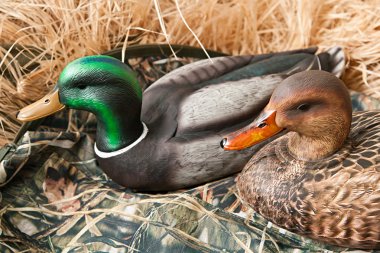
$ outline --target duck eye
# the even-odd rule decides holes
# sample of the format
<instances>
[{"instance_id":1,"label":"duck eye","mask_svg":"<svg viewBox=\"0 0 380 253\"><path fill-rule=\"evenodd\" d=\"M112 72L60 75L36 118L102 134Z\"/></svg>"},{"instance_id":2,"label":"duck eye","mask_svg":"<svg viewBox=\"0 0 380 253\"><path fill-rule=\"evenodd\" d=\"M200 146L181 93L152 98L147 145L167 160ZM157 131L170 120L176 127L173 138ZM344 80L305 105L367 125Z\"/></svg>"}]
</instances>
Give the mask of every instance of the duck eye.
<instances>
[{"instance_id":1,"label":"duck eye","mask_svg":"<svg viewBox=\"0 0 380 253\"><path fill-rule=\"evenodd\" d=\"M81 83L77 85L77 88L82 90L86 88L88 86L86 84L82 83Z\"/></svg>"},{"instance_id":2,"label":"duck eye","mask_svg":"<svg viewBox=\"0 0 380 253\"><path fill-rule=\"evenodd\" d=\"M263 127L267 126L266 122L262 122L256 127L260 128L264 128Z\"/></svg>"},{"instance_id":3,"label":"duck eye","mask_svg":"<svg viewBox=\"0 0 380 253\"><path fill-rule=\"evenodd\" d=\"M298 106L297 109L298 110L302 111L306 111L310 109L310 104L302 104Z\"/></svg>"}]
</instances>

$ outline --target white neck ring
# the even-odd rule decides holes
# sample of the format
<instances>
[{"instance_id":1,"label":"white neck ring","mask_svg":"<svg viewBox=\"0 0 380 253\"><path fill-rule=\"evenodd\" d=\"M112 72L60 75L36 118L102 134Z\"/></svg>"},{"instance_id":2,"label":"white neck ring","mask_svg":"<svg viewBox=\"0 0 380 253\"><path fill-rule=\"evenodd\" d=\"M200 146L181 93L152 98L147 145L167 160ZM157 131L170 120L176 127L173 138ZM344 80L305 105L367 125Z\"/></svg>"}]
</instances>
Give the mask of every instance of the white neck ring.
<instances>
[{"instance_id":1,"label":"white neck ring","mask_svg":"<svg viewBox=\"0 0 380 253\"><path fill-rule=\"evenodd\" d=\"M101 158L108 158L112 157L117 156L124 153L128 151L134 147L139 143L147 136L148 130L148 129L145 123L143 122L141 122L143 126L143 131L140 137L134 141L134 142L127 146L119 150L114 151L110 152L106 152L100 151L97 147L95 142L94 146L95 154Z\"/></svg>"}]
</instances>

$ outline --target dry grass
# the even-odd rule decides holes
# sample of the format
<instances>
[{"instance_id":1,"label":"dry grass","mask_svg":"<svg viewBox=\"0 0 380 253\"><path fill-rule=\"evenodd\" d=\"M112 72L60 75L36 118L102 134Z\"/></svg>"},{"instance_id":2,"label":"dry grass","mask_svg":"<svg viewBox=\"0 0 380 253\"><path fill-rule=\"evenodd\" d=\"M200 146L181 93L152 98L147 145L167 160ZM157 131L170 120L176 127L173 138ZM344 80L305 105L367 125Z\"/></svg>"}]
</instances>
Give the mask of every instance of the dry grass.
<instances>
[{"instance_id":1,"label":"dry grass","mask_svg":"<svg viewBox=\"0 0 380 253\"><path fill-rule=\"evenodd\" d=\"M12 138L19 125L14 118L16 111L25 104L42 96L54 83L63 67L73 59L84 55L95 54L117 47L127 48L129 43L157 43L166 42L200 46L199 41L207 48L234 54L250 54L299 48L315 45L325 48L335 45L344 47L349 60L347 73L344 78L348 86L357 90L363 90L380 98L380 1L343 0L339 1L331 0L310 1L294 0L212 0L204 1L188 0L118 0L112 1L94 0L90 1L80 0L59 1L55 0L2 0L0 4L0 45L17 43L23 46L34 46L42 51L29 63L38 62L42 65L39 70L30 74L25 74L25 66L10 63L12 59L5 48L0 48L0 66L2 70L7 69L13 77L13 82L0 77L0 145Z\"/></svg>"}]
</instances>

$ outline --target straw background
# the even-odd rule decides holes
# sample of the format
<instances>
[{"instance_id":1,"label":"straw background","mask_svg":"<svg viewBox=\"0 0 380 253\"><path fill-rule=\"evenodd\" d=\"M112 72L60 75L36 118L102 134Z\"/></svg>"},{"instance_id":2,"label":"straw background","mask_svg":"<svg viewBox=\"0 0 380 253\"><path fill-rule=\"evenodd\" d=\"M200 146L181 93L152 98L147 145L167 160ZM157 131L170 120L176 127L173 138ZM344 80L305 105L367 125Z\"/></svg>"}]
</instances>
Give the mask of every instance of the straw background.
<instances>
[{"instance_id":1,"label":"straw background","mask_svg":"<svg viewBox=\"0 0 380 253\"><path fill-rule=\"evenodd\" d=\"M347 71L343 78L350 88L361 91L380 98L380 1L376 0L361 1L357 0L321 0L317 1L287 0L119 0L108 1L102 0L69 0L65 1L51 0L1 0L0 5L0 70L11 73L12 78L0 77L0 146L12 139L19 126L15 116L18 109L44 95L53 85L65 65L73 59L86 55L97 54L118 47L128 50L128 45L135 43L170 43L200 46L200 42L206 48L233 54L253 54L301 48L316 45L322 49L336 45L342 46L347 56ZM13 61L9 51L15 44L25 47L34 46L42 51L23 67ZM40 68L27 74L25 70L31 63L40 63Z\"/></svg>"}]
</instances>

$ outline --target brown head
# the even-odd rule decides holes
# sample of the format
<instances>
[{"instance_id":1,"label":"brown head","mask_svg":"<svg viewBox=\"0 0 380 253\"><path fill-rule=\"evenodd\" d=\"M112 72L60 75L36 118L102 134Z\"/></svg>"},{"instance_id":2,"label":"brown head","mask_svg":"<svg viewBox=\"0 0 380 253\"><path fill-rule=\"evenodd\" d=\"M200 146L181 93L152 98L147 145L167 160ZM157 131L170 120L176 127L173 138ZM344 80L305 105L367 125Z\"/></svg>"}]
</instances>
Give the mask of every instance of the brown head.
<instances>
[{"instance_id":1,"label":"brown head","mask_svg":"<svg viewBox=\"0 0 380 253\"><path fill-rule=\"evenodd\" d=\"M350 132L350 128L352 115L352 108L349 94L343 82L332 74L324 71L311 70L298 73L291 76L284 80L274 91L268 104L258 118L248 126L229 135L222 141L222 145L225 150L239 150L249 147L266 139L280 132L285 129L294 133L289 133L289 150L298 158L304 160L313 160L326 157L340 148Z\"/></svg>"}]
</instances>

